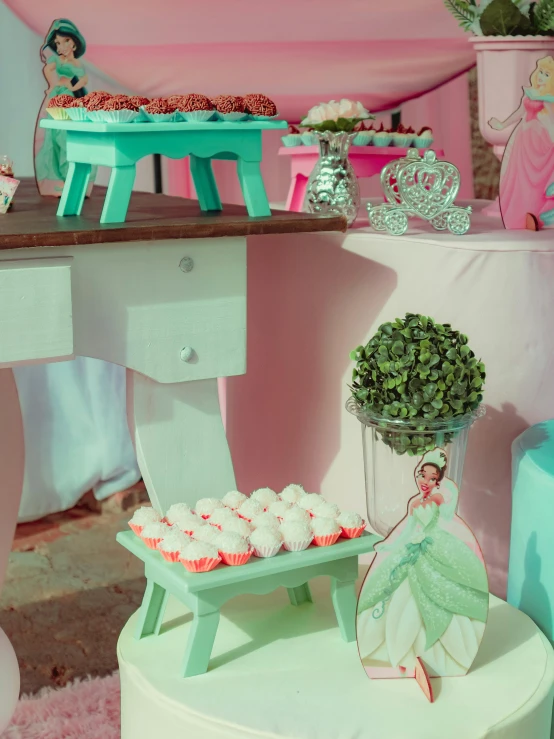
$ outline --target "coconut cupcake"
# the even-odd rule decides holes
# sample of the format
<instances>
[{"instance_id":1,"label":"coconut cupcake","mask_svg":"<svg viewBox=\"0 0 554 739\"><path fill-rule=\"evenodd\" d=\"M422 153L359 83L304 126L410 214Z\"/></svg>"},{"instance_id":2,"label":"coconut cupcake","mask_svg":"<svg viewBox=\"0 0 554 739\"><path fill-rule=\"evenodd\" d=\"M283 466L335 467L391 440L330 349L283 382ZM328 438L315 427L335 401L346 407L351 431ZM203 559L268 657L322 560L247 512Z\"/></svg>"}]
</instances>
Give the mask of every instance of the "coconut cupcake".
<instances>
[{"instance_id":1,"label":"coconut cupcake","mask_svg":"<svg viewBox=\"0 0 554 739\"><path fill-rule=\"evenodd\" d=\"M238 491L230 491L224 495L222 501L225 506L233 510L237 510L247 499L247 496L242 493Z\"/></svg>"},{"instance_id":2,"label":"coconut cupcake","mask_svg":"<svg viewBox=\"0 0 554 739\"><path fill-rule=\"evenodd\" d=\"M142 530L145 525L152 523L161 522L161 515L156 510L149 506L143 506L136 510L128 524L134 533L140 536Z\"/></svg>"},{"instance_id":3,"label":"coconut cupcake","mask_svg":"<svg viewBox=\"0 0 554 739\"><path fill-rule=\"evenodd\" d=\"M220 500L216 498L204 498L198 500L195 506L196 514L207 520L216 509L225 508L224 503Z\"/></svg>"},{"instance_id":4,"label":"coconut cupcake","mask_svg":"<svg viewBox=\"0 0 554 739\"><path fill-rule=\"evenodd\" d=\"M309 524L311 518L309 512L297 506L293 506L293 507L287 510L283 514L282 519L283 523L291 523L293 522Z\"/></svg>"},{"instance_id":5,"label":"coconut cupcake","mask_svg":"<svg viewBox=\"0 0 554 739\"><path fill-rule=\"evenodd\" d=\"M240 518L226 520L221 526L221 530L225 533L236 533L243 537L248 537L253 530L252 525L247 520Z\"/></svg>"},{"instance_id":6,"label":"coconut cupcake","mask_svg":"<svg viewBox=\"0 0 554 739\"><path fill-rule=\"evenodd\" d=\"M339 516L341 511L337 505L333 503L329 503L322 500L314 505L311 511L314 516L325 518L331 518L335 519Z\"/></svg>"},{"instance_id":7,"label":"coconut cupcake","mask_svg":"<svg viewBox=\"0 0 554 739\"><path fill-rule=\"evenodd\" d=\"M318 546L329 546L335 544L341 533L341 528L334 518L316 517L312 519L311 526L314 536L314 543Z\"/></svg>"},{"instance_id":8,"label":"coconut cupcake","mask_svg":"<svg viewBox=\"0 0 554 739\"><path fill-rule=\"evenodd\" d=\"M183 502L179 502L171 505L167 511L165 517L166 522L170 524L170 525L178 522L178 519L184 515L192 513L191 509L189 505Z\"/></svg>"},{"instance_id":9,"label":"coconut cupcake","mask_svg":"<svg viewBox=\"0 0 554 739\"><path fill-rule=\"evenodd\" d=\"M179 560L188 571L197 573L210 571L216 567L221 561L217 548L211 544L205 542L193 541L180 552Z\"/></svg>"},{"instance_id":10,"label":"coconut cupcake","mask_svg":"<svg viewBox=\"0 0 554 739\"><path fill-rule=\"evenodd\" d=\"M238 511L239 516L248 520L251 520L254 516L258 515L264 511L264 506L258 501L252 498L249 498L241 505Z\"/></svg>"},{"instance_id":11,"label":"coconut cupcake","mask_svg":"<svg viewBox=\"0 0 554 739\"><path fill-rule=\"evenodd\" d=\"M284 500L279 500L270 505L268 511L272 514L280 519L283 519L285 513L292 507L292 503Z\"/></svg>"},{"instance_id":12,"label":"coconut cupcake","mask_svg":"<svg viewBox=\"0 0 554 739\"><path fill-rule=\"evenodd\" d=\"M215 111L215 106L207 96L195 93L183 95L176 104L177 110L185 121L194 122L205 122L210 120L214 117Z\"/></svg>"},{"instance_id":13,"label":"coconut cupcake","mask_svg":"<svg viewBox=\"0 0 554 739\"><path fill-rule=\"evenodd\" d=\"M306 493L298 502L298 506L306 511L311 512L314 507L325 501L325 500L321 495L313 493Z\"/></svg>"},{"instance_id":14,"label":"coconut cupcake","mask_svg":"<svg viewBox=\"0 0 554 739\"><path fill-rule=\"evenodd\" d=\"M61 94L52 97L48 103L47 108L48 115L57 120L65 120L69 119L67 109L73 102L75 98L73 96L66 94Z\"/></svg>"},{"instance_id":15,"label":"coconut cupcake","mask_svg":"<svg viewBox=\"0 0 554 739\"><path fill-rule=\"evenodd\" d=\"M172 527L170 527L169 531L157 545L157 549L165 560L173 563L178 562L181 550L186 546L191 543L192 540L190 536Z\"/></svg>"},{"instance_id":16,"label":"coconut cupcake","mask_svg":"<svg viewBox=\"0 0 554 739\"><path fill-rule=\"evenodd\" d=\"M170 529L166 524L159 522L154 522L145 525L140 535L146 546L155 550L159 542L161 542L164 537L168 535Z\"/></svg>"},{"instance_id":17,"label":"coconut cupcake","mask_svg":"<svg viewBox=\"0 0 554 739\"><path fill-rule=\"evenodd\" d=\"M266 527L260 527L253 532L250 537L250 542L254 556L261 558L267 558L275 556L280 550L282 546L282 533L277 529Z\"/></svg>"},{"instance_id":18,"label":"coconut cupcake","mask_svg":"<svg viewBox=\"0 0 554 739\"><path fill-rule=\"evenodd\" d=\"M217 547L217 542L219 537L221 533L219 529L215 526L211 525L204 525L196 528L193 534L192 538L196 541L209 543Z\"/></svg>"},{"instance_id":19,"label":"coconut cupcake","mask_svg":"<svg viewBox=\"0 0 554 739\"><path fill-rule=\"evenodd\" d=\"M224 564L232 566L237 566L245 564L251 557L252 551L248 542L245 538L234 532L224 532L220 534L217 543L219 554Z\"/></svg>"},{"instance_id":20,"label":"coconut cupcake","mask_svg":"<svg viewBox=\"0 0 554 739\"><path fill-rule=\"evenodd\" d=\"M280 522L277 516L270 512L265 512L258 515L253 518L251 523L255 530L259 528L270 528L278 530L280 526Z\"/></svg>"},{"instance_id":21,"label":"coconut cupcake","mask_svg":"<svg viewBox=\"0 0 554 739\"><path fill-rule=\"evenodd\" d=\"M255 500L261 504L263 508L267 510L270 505L278 500L277 494L271 489L266 487L255 490L250 496L250 500Z\"/></svg>"},{"instance_id":22,"label":"coconut cupcake","mask_svg":"<svg viewBox=\"0 0 554 739\"><path fill-rule=\"evenodd\" d=\"M172 525L176 526L182 531L190 535L200 526L207 525L203 519L192 512L184 512L178 516Z\"/></svg>"},{"instance_id":23,"label":"coconut cupcake","mask_svg":"<svg viewBox=\"0 0 554 739\"><path fill-rule=\"evenodd\" d=\"M313 539L313 533L311 528L308 524L299 522L292 522L281 524L281 533L283 537L283 547L289 551L295 552L307 549L310 545Z\"/></svg>"},{"instance_id":24,"label":"coconut cupcake","mask_svg":"<svg viewBox=\"0 0 554 739\"><path fill-rule=\"evenodd\" d=\"M237 519L239 518L237 513L229 508L223 507L214 510L209 519L209 523L213 526L221 528L224 523L229 520Z\"/></svg>"},{"instance_id":25,"label":"coconut cupcake","mask_svg":"<svg viewBox=\"0 0 554 739\"><path fill-rule=\"evenodd\" d=\"M288 484L283 490L278 497L282 500L293 504L297 503L299 499L305 495L306 493L302 485L296 484Z\"/></svg>"},{"instance_id":26,"label":"coconut cupcake","mask_svg":"<svg viewBox=\"0 0 554 739\"><path fill-rule=\"evenodd\" d=\"M341 528L342 536L346 538L358 538L364 531L366 523L362 517L357 512L343 512L337 517L337 522Z\"/></svg>"}]
</instances>

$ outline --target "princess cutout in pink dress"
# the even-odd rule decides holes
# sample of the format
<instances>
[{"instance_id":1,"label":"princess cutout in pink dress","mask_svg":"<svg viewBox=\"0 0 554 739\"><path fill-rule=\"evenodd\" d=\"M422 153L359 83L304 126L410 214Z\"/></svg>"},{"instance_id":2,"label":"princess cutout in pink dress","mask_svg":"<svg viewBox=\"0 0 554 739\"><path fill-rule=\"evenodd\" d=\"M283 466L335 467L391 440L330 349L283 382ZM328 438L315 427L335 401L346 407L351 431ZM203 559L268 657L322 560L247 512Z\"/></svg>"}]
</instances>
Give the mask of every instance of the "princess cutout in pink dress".
<instances>
[{"instance_id":1,"label":"princess cutout in pink dress","mask_svg":"<svg viewBox=\"0 0 554 739\"><path fill-rule=\"evenodd\" d=\"M546 196L547 187L554 181L554 144L549 132L538 116L544 108L544 102L537 100L533 100L524 95L523 100L525 115L515 129L509 141L503 158L500 179L500 208L505 227L509 229L526 229L526 214L530 213L539 218L541 213L552 208L554 201Z\"/></svg>"}]
</instances>

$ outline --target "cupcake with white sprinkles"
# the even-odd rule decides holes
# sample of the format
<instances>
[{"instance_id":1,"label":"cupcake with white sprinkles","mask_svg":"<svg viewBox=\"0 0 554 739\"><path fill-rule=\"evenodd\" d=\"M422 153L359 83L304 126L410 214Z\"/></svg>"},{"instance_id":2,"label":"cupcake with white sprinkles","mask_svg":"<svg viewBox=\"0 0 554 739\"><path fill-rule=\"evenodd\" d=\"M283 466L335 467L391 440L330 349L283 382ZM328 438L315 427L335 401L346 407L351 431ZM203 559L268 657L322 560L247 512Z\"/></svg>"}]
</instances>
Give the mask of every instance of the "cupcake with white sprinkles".
<instances>
[{"instance_id":1,"label":"cupcake with white sprinkles","mask_svg":"<svg viewBox=\"0 0 554 739\"><path fill-rule=\"evenodd\" d=\"M311 518L309 513L305 510L297 506L292 507L284 512L282 517L283 523L291 523L293 522L309 524Z\"/></svg>"},{"instance_id":2,"label":"cupcake with white sprinkles","mask_svg":"<svg viewBox=\"0 0 554 739\"><path fill-rule=\"evenodd\" d=\"M261 504L264 509L267 509L270 505L278 500L277 494L271 489L266 487L255 490L251 495L251 500L255 500Z\"/></svg>"},{"instance_id":3,"label":"cupcake with white sprinkles","mask_svg":"<svg viewBox=\"0 0 554 739\"><path fill-rule=\"evenodd\" d=\"M281 500L286 501L292 504L297 503L300 498L306 494L304 489L302 485L296 484L289 484L282 491L279 496Z\"/></svg>"},{"instance_id":4,"label":"cupcake with white sprinkles","mask_svg":"<svg viewBox=\"0 0 554 739\"><path fill-rule=\"evenodd\" d=\"M259 527L250 535L250 542L254 555L259 558L267 558L275 556L280 550L282 546L282 536L279 530L267 527Z\"/></svg>"},{"instance_id":5,"label":"cupcake with white sprinkles","mask_svg":"<svg viewBox=\"0 0 554 739\"><path fill-rule=\"evenodd\" d=\"M335 544L341 533L341 528L334 518L314 517L311 522L311 526L314 536L314 543L318 546L329 546Z\"/></svg>"},{"instance_id":6,"label":"cupcake with white sprinkles","mask_svg":"<svg viewBox=\"0 0 554 739\"><path fill-rule=\"evenodd\" d=\"M161 518L160 514L156 510L149 506L143 506L136 510L132 518L128 523L129 526L136 535L140 536L144 526L151 523L160 522Z\"/></svg>"},{"instance_id":7,"label":"cupcake with white sprinkles","mask_svg":"<svg viewBox=\"0 0 554 739\"><path fill-rule=\"evenodd\" d=\"M224 503L220 499L212 498L204 498L199 500L198 500L195 506L195 512L200 516L205 519L209 518L214 511L219 508L224 508Z\"/></svg>"},{"instance_id":8,"label":"cupcake with white sprinkles","mask_svg":"<svg viewBox=\"0 0 554 739\"><path fill-rule=\"evenodd\" d=\"M222 501L225 506L233 510L237 509L247 500L247 496L240 492L235 490L236 491L230 491L224 495Z\"/></svg>"},{"instance_id":9,"label":"cupcake with white sprinkles","mask_svg":"<svg viewBox=\"0 0 554 739\"><path fill-rule=\"evenodd\" d=\"M178 561L181 550L192 541L191 537L175 528L170 527L168 532L157 545L157 549L165 560L173 563Z\"/></svg>"},{"instance_id":10,"label":"cupcake with white sprinkles","mask_svg":"<svg viewBox=\"0 0 554 739\"><path fill-rule=\"evenodd\" d=\"M261 528L270 528L278 530L280 525L280 522L277 516L270 512L264 512L254 517L251 522L252 526L256 529Z\"/></svg>"},{"instance_id":11,"label":"cupcake with white sprinkles","mask_svg":"<svg viewBox=\"0 0 554 739\"><path fill-rule=\"evenodd\" d=\"M141 537L145 544L151 549L155 549L160 541L169 533L170 527L163 523L159 522L153 522L144 526L141 533Z\"/></svg>"},{"instance_id":12,"label":"cupcake with white sprinkles","mask_svg":"<svg viewBox=\"0 0 554 739\"><path fill-rule=\"evenodd\" d=\"M238 510L239 516L248 520L251 520L254 516L259 514L264 511L264 507L261 503L254 499L250 498L244 502Z\"/></svg>"},{"instance_id":13,"label":"cupcake with white sprinkles","mask_svg":"<svg viewBox=\"0 0 554 739\"><path fill-rule=\"evenodd\" d=\"M208 543L204 542L193 541L185 547L180 553L179 560L188 571L197 573L211 571L220 563L221 558L216 547Z\"/></svg>"},{"instance_id":14,"label":"cupcake with white sprinkles","mask_svg":"<svg viewBox=\"0 0 554 739\"><path fill-rule=\"evenodd\" d=\"M297 552L307 549L310 545L313 539L313 533L310 526L307 523L293 522L291 523L283 523L281 527L281 533L283 537L283 546L288 550L292 552Z\"/></svg>"},{"instance_id":15,"label":"cupcake with white sprinkles","mask_svg":"<svg viewBox=\"0 0 554 739\"><path fill-rule=\"evenodd\" d=\"M356 512L342 512L337 519L338 524L341 526L342 536L346 538L358 538L364 531L366 524L365 520Z\"/></svg>"},{"instance_id":16,"label":"cupcake with white sprinkles","mask_svg":"<svg viewBox=\"0 0 554 739\"><path fill-rule=\"evenodd\" d=\"M247 540L236 533L230 532L223 532L220 535L217 543L219 554L224 564L232 566L237 566L245 564L250 558L252 551Z\"/></svg>"}]
</instances>

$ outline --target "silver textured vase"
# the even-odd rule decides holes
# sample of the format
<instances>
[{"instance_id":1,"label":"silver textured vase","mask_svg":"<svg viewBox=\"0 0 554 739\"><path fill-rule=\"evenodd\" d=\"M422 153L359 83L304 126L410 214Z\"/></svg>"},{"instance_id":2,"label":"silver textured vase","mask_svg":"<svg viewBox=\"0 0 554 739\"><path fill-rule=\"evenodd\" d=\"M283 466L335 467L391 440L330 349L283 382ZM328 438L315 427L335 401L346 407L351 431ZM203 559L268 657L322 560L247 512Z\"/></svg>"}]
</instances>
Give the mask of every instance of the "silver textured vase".
<instances>
[{"instance_id":1,"label":"silver textured vase","mask_svg":"<svg viewBox=\"0 0 554 739\"><path fill-rule=\"evenodd\" d=\"M345 216L350 227L357 216L360 205L360 193L358 181L356 175L348 157L349 148L352 140L356 134L341 132L328 132L316 133L319 140L320 155L317 163L309 177L304 204L304 211L313 213L326 214L339 214Z\"/></svg>"}]
</instances>

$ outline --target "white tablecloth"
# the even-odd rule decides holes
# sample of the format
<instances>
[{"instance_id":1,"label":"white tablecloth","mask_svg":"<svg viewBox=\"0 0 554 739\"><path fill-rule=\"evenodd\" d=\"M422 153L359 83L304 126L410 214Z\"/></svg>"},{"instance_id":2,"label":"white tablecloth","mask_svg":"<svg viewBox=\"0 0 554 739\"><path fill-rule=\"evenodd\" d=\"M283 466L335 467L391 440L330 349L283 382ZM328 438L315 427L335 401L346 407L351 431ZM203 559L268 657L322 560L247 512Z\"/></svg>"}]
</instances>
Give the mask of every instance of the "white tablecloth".
<instances>
[{"instance_id":1,"label":"white tablecloth","mask_svg":"<svg viewBox=\"0 0 554 739\"><path fill-rule=\"evenodd\" d=\"M26 453L24 483L19 516L20 521L32 520L73 506L86 491L93 489L96 497L101 499L132 485L140 478L126 420L125 368L90 358L78 358L74 361L24 367L14 369L23 418Z\"/></svg>"},{"instance_id":2,"label":"white tablecloth","mask_svg":"<svg viewBox=\"0 0 554 739\"><path fill-rule=\"evenodd\" d=\"M369 338L382 322L411 311L435 317L468 334L471 346L487 365L485 399L488 414L471 430L459 508L482 545L494 593L504 595L509 543L511 488L510 480L511 442L529 425L554 416L554 232L504 231L499 221L475 213L470 233L462 237L436 232L415 219L411 232L399 238L377 233L366 227L339 234L290 235L249 239L249 278L248 375L227 380L227 425L239 488L248 491L263 484L278 488L296 480L345 507L364 510L365 499L359 423L344 410L352 366L348 351Z\"/></svg>"}]
</instances>

